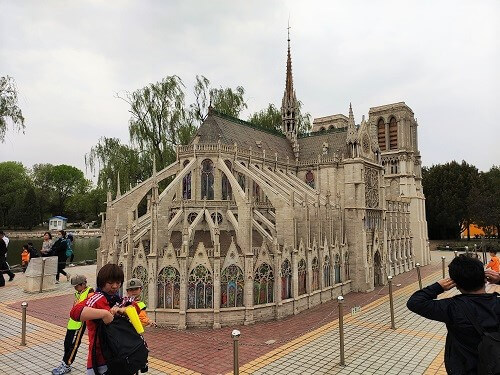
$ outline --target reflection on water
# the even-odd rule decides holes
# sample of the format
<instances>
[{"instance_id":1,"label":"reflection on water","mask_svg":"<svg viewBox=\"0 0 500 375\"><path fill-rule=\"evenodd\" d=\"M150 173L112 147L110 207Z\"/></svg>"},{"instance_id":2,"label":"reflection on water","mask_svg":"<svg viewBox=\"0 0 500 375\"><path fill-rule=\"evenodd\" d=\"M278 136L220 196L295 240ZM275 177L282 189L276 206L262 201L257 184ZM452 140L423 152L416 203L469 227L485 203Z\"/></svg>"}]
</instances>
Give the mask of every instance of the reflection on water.
<instances>
[{"instance_id":1,"label":"reflection on water","mask_svg":"<svg viewBox=\"0 0 500 375\"><path fill-rule=\"evenodd\" d=\"M73 250L75 255L74 262L93 259L94 260L97 258L96 249L99 245L99 237L83 238L75 237L75 240L73 244ZM8 250L8 255L7 259L10 265L21 264L21 258L22 246L28 242L32 242L38 251L40 250L42 242L41 238L22 239L12 238L9 243Z\"/></svg>"}]
</instances>

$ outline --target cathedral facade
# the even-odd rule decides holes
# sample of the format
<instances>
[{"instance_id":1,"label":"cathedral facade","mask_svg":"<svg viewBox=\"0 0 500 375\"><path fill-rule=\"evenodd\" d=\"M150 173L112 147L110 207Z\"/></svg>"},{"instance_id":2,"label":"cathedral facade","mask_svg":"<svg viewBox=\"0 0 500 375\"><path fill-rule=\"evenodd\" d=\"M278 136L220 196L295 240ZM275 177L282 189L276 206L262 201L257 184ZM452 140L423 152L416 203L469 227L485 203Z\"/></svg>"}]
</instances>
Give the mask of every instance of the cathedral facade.
<instances>
[{"instance_id":1,"label":"cathedral facade","mask_svg":"<svg viewBox=\"0 0 500 375\"><path fill-rule=\"evenodd\" d=\"M193 326L219 327L234 324L245 324L292 315L351 291L371 291L375 286L387 284L387 275L396 275L414 269L416 262L426 266L430 260L425 213L425 200L421 183L421 160L418 148L417 125L413 111L403 102L373 107L358 125L350 106L348 116L340 114L314 119L312 131L302 136L298 134L296 117L298 109L293 83L290 50L288 46L286 83L282 106L282 132L265 131L253 125L211 110L189 145L178 147L176 161L129 191L121 195L119 187L115 200L109 193L98 257L98 267L110 262L120 264L127 278L138 277L145 283L144 299L157 324L182 328Z\"/></svg>"}]
</instances>

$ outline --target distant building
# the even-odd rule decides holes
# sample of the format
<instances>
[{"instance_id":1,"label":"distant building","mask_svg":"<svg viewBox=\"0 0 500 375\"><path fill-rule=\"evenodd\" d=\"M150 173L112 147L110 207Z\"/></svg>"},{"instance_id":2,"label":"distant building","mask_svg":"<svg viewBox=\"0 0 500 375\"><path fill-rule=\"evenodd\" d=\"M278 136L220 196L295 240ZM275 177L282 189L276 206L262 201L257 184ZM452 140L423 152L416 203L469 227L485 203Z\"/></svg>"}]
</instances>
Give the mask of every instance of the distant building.
<instances>
[{"instance_id":1,"label":"distant building","mask_svg":"<svg viewBox=\"0 0 500 375\"><path fill-rule=\"evenodd\" d=\"M67 218L60 216L55 216L49 219L49 230L62 230L66 229L67 223Z\"/></svg>"}]
</instances>

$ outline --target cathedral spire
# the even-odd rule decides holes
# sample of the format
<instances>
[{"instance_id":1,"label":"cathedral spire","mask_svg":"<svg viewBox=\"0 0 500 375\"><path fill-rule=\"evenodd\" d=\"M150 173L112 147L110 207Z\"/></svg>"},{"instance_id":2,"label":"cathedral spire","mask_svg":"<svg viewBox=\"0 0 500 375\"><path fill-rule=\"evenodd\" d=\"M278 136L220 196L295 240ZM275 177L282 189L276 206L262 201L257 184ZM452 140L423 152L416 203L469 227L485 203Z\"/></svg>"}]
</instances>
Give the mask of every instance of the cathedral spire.
<instances>
[{"instance_id":1,"label":"cathedral spire","mask_svg":"<svg viewBox=\"0 0 500 375\"><path fill-rule=\"evenodd\" d=\"M281 111L282 113L282 131L291 141L295 142L297 135L296 122L297 102L294 88L293 87L293 81L291 57L290 38L290 26L288 26L288 36L287 41L288 45L287 52L286 75L286 82L284 94L282 101Z\"/></svg>"}]
</instances>

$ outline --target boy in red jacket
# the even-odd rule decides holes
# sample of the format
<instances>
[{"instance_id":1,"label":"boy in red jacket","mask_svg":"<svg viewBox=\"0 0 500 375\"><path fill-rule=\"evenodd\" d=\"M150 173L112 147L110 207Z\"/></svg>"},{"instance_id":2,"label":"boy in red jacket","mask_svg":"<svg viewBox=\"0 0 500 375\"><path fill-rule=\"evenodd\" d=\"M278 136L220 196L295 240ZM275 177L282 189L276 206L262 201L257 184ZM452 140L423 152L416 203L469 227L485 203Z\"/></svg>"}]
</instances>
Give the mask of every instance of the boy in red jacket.
<instances>
[{"instance_id":1,"label":"boy in red jacket","mask_svg":"<svg viewBox=\"0 0 500 375\"><path fill-rule=\"evenodd\" d=\"M96 328L96 324L94 320L102 319L105 324L110 324L113 320L116 314L125 315L125 307L121 307L122 298L117 294L124 280L124 276L123 272L119 266L115 264L105 264L99 271L97 277L97 288L95 294L74 306L70 313L71 318L76 321L87 322L89 341L89 349L87 363L87 375L96 375L93 369L93 362L92 353ZM101 352L99 340L96 343L97 366L98 374L104 374L107 370L106 362ZM141 311L135 302L134 305L138 313Z\"/></svg>"}]
</instances>

